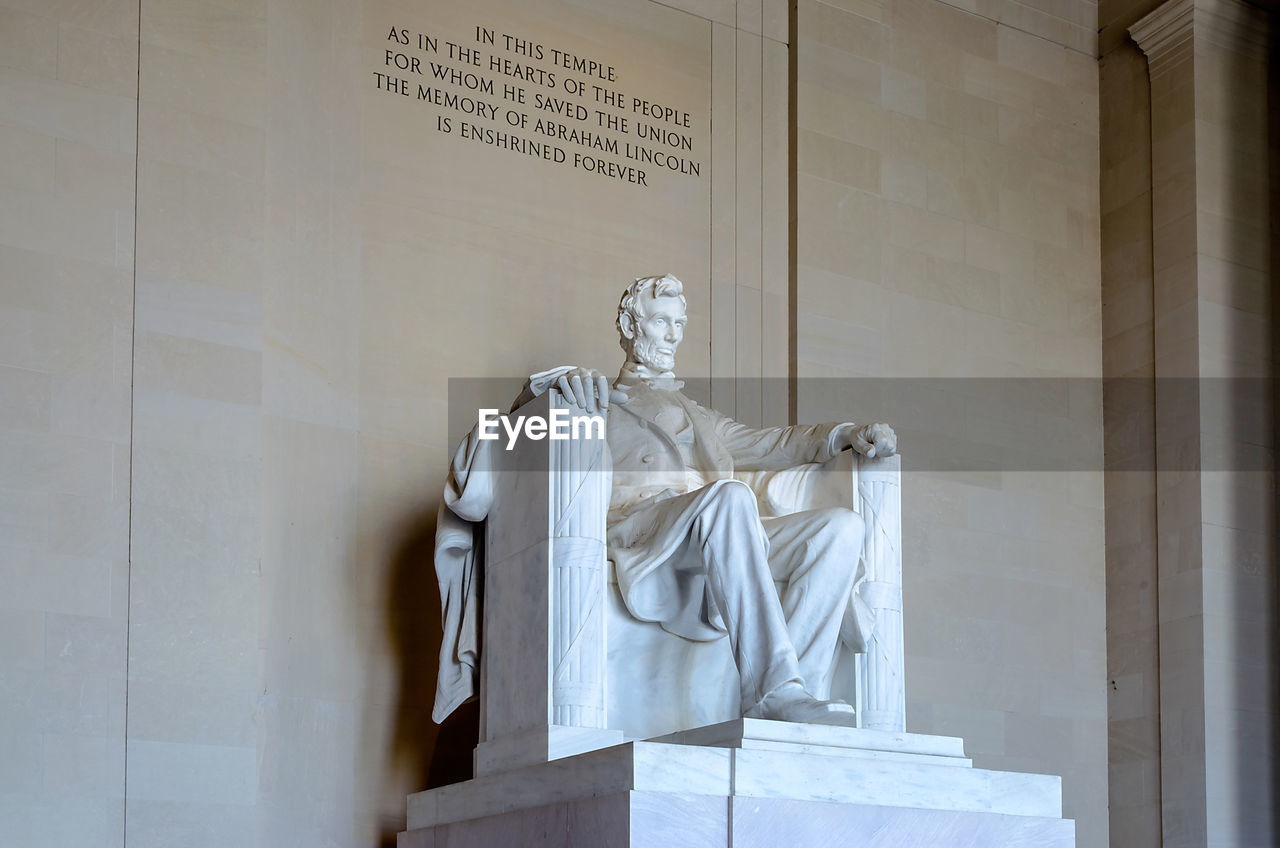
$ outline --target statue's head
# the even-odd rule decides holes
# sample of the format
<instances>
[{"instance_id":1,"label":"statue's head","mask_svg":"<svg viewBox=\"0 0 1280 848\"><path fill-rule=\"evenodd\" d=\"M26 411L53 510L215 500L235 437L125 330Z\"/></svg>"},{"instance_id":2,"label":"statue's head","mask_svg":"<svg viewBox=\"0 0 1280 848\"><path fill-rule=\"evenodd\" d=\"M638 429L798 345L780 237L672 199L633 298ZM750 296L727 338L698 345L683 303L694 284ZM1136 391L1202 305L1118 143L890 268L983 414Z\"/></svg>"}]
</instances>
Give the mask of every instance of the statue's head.
<instances>
[{"instance_id":1,"label":"statue's head","mask_svg":"<svg viewBox=\"0 0 1280 848\"><path fill-rule=\"evenodd\" d=\"M682 282L672 274L636 278L624 291L618 307L617 327L620 335L620 345L627 354L628 360L658 371L671 371L674 367L675 352L682 340L687 317L687 311Z\"/></svg>"}]
</instances>

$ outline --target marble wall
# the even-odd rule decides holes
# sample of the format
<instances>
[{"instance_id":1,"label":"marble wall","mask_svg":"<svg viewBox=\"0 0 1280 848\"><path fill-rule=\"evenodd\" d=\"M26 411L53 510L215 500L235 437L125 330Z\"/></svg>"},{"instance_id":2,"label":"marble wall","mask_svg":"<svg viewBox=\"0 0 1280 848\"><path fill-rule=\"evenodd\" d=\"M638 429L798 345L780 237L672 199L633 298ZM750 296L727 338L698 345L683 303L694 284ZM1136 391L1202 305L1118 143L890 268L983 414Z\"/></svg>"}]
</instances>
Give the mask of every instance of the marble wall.
<instances>
[{"instance_id":1,"label":"marble wall","mask_svg":"<svg viewBox=\"0 0 1280 848\"><path fill-rule=\"evenodd\" d=\"M1080 846L1107 845L1107 726L1102 451L1099 201L1098 70L1091 53L931 0L826 4L807 0L797 8L797 362L799 419L820 420L851 412L868 417L897 414L904 460L904 586L909 730L965 736L967 750L979 766L1063 774L1064 814L1076 819ZM912 430L937 436L950 430L957 444L997 444L1018 413L972 378L1040 378L1038 392L1061 392L1071 430L1093 434L1091 447L1074 456L1070 471L1039 472L1005 464L986 470L912 472ZM937 406L894 407L895 382L918 398L922 377L955 399ZM830 387L853 379L862 399L839 398Z\"/></svg>"},{"instance_id":2,"label":"marble wall","mask_svg":"<svg viewBox=\"0 0 1280 848\"><path fill-rule=\"evenodd\" d=\"M793 409L803 421L824 416L804 380L814 376L1099 376L1097 66L1091 58L1094 9L1088 0L964 4L919 0L803 0L796 11L794 134L788 123L788 6L776 0L449 2L254 0L0 0L0 570L9 588L0 607L0 826L27 845L370 845L403 827L403 795L430 782L442 743L429 719L436 619L429 541L448 440L448 378L503 375L577 359L611 369L619 358L608 316L628 275L671 270L690 282L689 371L739 378L713 387L714 402L749 423L785 420L789 400L771 377L802 377ZM909 729L963 736L980 766L1060 773L1082 847L1107 844L1101 477L1085 472L916 474L906 488ZM378 86L391 26L463 36L475 26L510 27L584 53L609 52L634 93L688 104L701 172L638 186L439 133L436 110ZM796 277L788 280L788 149L795 150ZM1100 408L1086 401L1073 414L1101 435Z\"/></svg>"},{"instance_id":3,"label":"marble wall","mask_svg":"<svg viewBox=\"0 0 1280 848\"><path fill-rule=\"evenodd\" d=\"M1159 0L1100 0L1097 7L1098 43L1098 54L1102 57L1118 48L1132 49L1134 45L1128 34L1129 28L1140 19L1160 5Z\"/></svg>"},{"instance_id":4,"label":"marble wall","mask_svg":"<svg viewBox=\"0 0 1280 848\"><path fill-rule=\"evenodd\" d=\"M611 370L621 360L610 318L622 286L635 274L674 271L687 279L696 319L689 333L687 368L696 375L716 367L741 378L719 402L757 419L765 414L764 369L785 373L785 314L765 301L786 302L785 15L758 3L690 4L690 12L657 3L479 3L341 2L326 6L272 1L227 7L179 2L143 3L141 25L134 429L133 565L130 585L127 843L200 845L305 843L372 844L403 828L405 794L451 775L430 713L439 627L429 545L450 444L472 421L451 415L450 379L492 378L484 404L503 405L527 372L573 360ZM490 57L557 71L506 42L507 35L616 64L618 90L688 113L690 173L648 167L647 180L610 176L473 136L494 128L545 143L539 117L636 143L634 104L605 111L630 117L632 130L611 132L542 107L527 76L494 71ZM510 126L503 83L525 86L527 126ZM438 77L432 63L495 81L492 91ZM557 96L601 110L588 87L577 98L559 86ZM467 96L498 111L443 103L445 96ZM477 26L493 29L494 44L478 42ZM568 157L591 148L558 140ZM464 722L453 740L469 755Z\"/></svg>"},{"instance_id":5,"label":"marble wall","mask_svg":"<svg viewBox=\"0 0 1280 848\"><path fill-rule=\"evenodd\" d=\"M1274 732L1277 709L1274 452L1272 256L1274 252L1273 202L1276 159L1270 81L1270 21L1256 6L1229 1L1165 3L1129 30L1146 56L1150 95L1151 299L1153 321L1157 591L1160 840L1163 845L1259 845L1274 842ZM1118 100L1134 78L1119 77L1107 97Z\"/></svg>"},{"instance_id":6,"label":"marble wall","mask_svg":"<svg viewBox=\"0 0 1280 848\"><path fill-rule=\"evenodd\" d=\"M304 15L304 4L251 3L224 10L204 4L144 3L141 18L136 369L127 844L249 845L356 834L359 785L355 779L362 658L349 634L351 606L334 582L354 550L355 360L351 316L359 314L359 215L353 164L359 149L358 82L348 70L357 60L360 17L348 3Z\"/></svg>"},{"instance_id":7,"label":"marble wall","mask_svg":"<svg viewBox=\"0 0 1280 848\"><path fill-rule=\"evenodd\" d=\"M0 648L0 833L6 843L18 845L120 845L123 826L126 644L130 598L128 591L134 224L138 0L90 3L8 0L0 4L0 332Z\"/></svg>"},{"instance_id":8,"label":"marble wall","mask_svg":"<svg viewBox=\"0 0 1280 848\"><path fill-rule=\"evenodd\" d=\"M1094 0L940 0L945 3L973 15L1087 54L1095 54L1098 40L1099 3ZM856 11L866 7L875 0L859 0L853 3L841 0L831 4Z\"/></svg>"},{"instance_id":9,"label":"marble wall","mask_svg":"<svg viewBox=\"0 0 1280 848\"><path fill-rule=\"evenodd\" d=\"M1267 281L1275 246L1267 246L1271 211L1266 192L1275 179L1274 130L1267 130L1267 20L1256 8L1240 3L1134 3L1117 0L1100 6L1102 56L1104 369L1119 389L1107 398L1107 529L1112 841L1137 845L1259 845L1274 842L1274 718L1276 707L1273 446L1274 399L1264 379L1273 369L1274 303Z\"/></svg>"}]
</instances>

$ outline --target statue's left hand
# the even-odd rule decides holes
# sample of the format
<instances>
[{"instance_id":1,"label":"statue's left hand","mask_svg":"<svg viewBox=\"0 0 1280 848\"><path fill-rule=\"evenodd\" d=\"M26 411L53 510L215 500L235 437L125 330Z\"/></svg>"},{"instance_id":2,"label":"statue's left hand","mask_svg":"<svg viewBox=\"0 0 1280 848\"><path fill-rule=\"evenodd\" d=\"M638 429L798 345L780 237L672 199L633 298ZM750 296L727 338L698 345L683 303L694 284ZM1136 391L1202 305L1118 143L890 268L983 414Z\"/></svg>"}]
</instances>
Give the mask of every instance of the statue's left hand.
<instances>
[{"instance_id":1,"label":"statue's left hand","mask_svg":"<svg viewBox=\"0 0 1280 848\"><path fill-rule=\"evenodd\" d=\"M853 431L850 439L852 448L861 454L869 458L886 458L892 456L896 453L896 434L889 425L882 423L876 423L862 426Z\"/></svg>"},{"instance_id":2,"label":"statue's left hand","mask_svg":"<svg viewBox=\"0 0 1280 848\"><path fill-rule=\"evenodd\" d=\"M555 368L531 374L511 408L512 412L549 390L555 389L569 402L588 414L606 414L610 403L625 403L630 398L622 387L610 387L607 379L600 371L576 366L559 366Z\"/></svg>"},{"instance_id":3,"label":"statue's left hand","mask_svg":"<svg viewBox=\"0 0 1280 848\"><path fill-rule=\"evenodd\" d=\"M577 368L557 378L556 386L565 400L588 413L607 412L611 398L611 392L607 378L600 372L593 369ZM619 396L625 401L625 396Z\"/></svg>"}]
</instances>

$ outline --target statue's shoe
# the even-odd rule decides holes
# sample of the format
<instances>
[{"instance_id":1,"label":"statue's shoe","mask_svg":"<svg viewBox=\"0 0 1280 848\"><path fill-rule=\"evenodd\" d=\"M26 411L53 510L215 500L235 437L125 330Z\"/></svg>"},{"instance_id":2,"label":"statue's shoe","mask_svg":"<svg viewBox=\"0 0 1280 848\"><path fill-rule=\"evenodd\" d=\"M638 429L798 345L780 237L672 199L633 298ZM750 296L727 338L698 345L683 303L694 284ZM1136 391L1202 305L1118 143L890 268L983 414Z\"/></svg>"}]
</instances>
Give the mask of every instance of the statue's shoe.
<instances>
[{"instance_id":1,"label":"statue's shoe","mask_svg":"<svg viewBox=\"0 0 1280 848\"><path fill-rule=\"evenodd\" d=\"M745 717L782 721L856 727L856 717L853 707L844 701L817 699L799 685L787 684L764 698L761 702L746 712Z\"/></svg>"}]
</instances>

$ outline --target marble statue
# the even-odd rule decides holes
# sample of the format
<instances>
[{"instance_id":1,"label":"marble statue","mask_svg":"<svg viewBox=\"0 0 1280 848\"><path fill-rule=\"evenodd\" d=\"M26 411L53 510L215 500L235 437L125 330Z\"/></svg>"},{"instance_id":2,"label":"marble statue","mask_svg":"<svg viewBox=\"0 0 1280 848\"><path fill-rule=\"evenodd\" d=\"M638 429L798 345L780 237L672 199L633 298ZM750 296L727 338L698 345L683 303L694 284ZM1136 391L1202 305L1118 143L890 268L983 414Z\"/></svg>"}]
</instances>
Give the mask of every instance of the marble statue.
<instances>
[{"instance_id":1,"label":"marble statue","mask_svg":"<svg viewBox=\"0 0 1280 848\"><path fill-rule=\"evenodd\" d=\"M435 717L438 722L469 697L481 701L472 779L410 795L400 846L522 844L531 832L556 833L555 844L655 845L672 842L716 848L733 845L856 843L906 845L1028 845L1073 848L1074 824L1063 818L1059 777L975 769L960 739L906 732L902 630L901 469L894 432L885 425L830 424L753 430L691 400L673 373L687 318L682 286L673 276L638 278L624 293L616 319L626 360L616 382L591 369L567 366L532 375L507 417L485 408L454 454L439 515L435 551L444 617ZM596 435L556 439L550 424L603 418Z\"/></svg>"},{"instance_id":2,"label":"marble statue","mask_svg":"<svg viewBox=\"0 0 1280 848\"><path fill-rule=\"evenodd\" d=\"M824 462L849 447L868 458L895 454L896 436L888 425L840 423L753 430L687 398L673 372L687 317L681 281L669 275L638 278L624 290L616 324L626 360L613 387L601 372L575 367L559 368L531 376L515 407L553 388L582 413L607 415L607 440L614 468L607 523L608 558L614 562L619 588L630 615L691 640L728 639L739 674L741 715L757 718L855 726L854 708L843 701L827 700L837 647L841 640L855 651L864 651L874 618L857 593L864 528L862 518L850 508L830 508L762 519L754 491L733 475Z\"/></svg>"}]
</instances>

